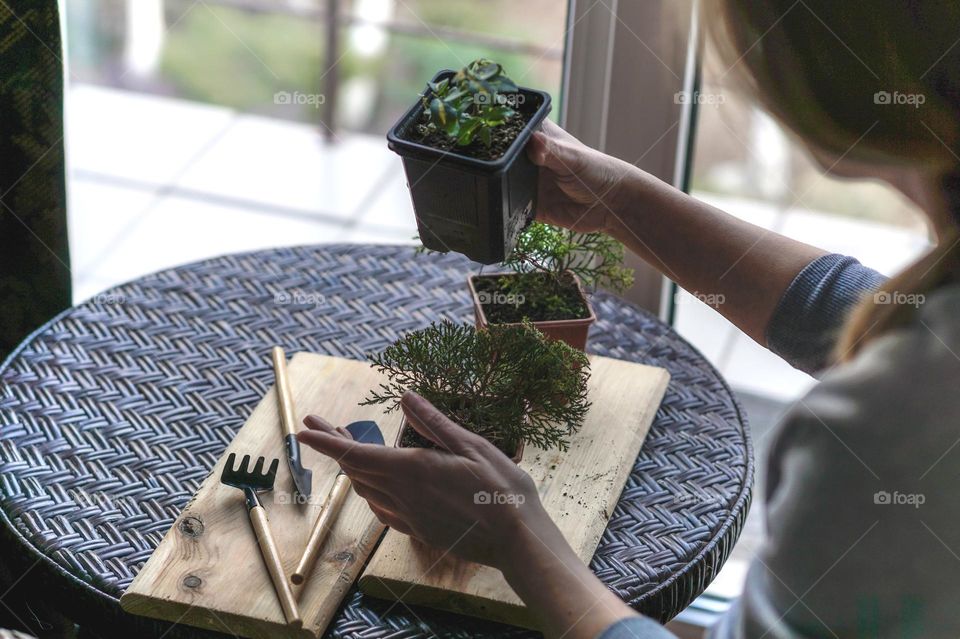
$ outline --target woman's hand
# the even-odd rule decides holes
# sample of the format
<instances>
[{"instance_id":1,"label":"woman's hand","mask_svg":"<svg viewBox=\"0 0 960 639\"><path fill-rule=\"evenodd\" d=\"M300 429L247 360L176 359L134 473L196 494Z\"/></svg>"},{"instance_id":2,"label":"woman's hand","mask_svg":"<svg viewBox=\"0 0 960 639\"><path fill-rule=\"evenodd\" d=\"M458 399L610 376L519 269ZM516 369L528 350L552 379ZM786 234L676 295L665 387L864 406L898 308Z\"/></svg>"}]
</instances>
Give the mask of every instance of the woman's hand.
<instances>
[{"instance_id":1,"label":"woman's hand","mask_svg":"<svg viewBox=\"0 0 960 639\"><path fill-rule=\"evenodd\" d=\"M400 405L412 427L445 450L388 447L354 442L344 428L336 428L318 416L308 416L304 421L309 430L298 433L298 440L337 460L351 480L356 493L365 498L380 521L394 529L463 558L500 569L515 592L525 601L546 636L570 639L592 639L616 621L635 614L594 576L570 547L541 504L535 485L527 474L489 442L452 422L419 395L407 392Z\"/></svg>"},{"instance_id":2,"label":"woman's hand","mask_svg":"<svg viewBox=\"0 0 960 639\"><path fill-rule=\"evenodd\" d=\"M803 268L826 252L733 217L689 196L635 166L591 149L550 121L544 122L542 131L534 133L526 149L530 159L541 168L538 189L537 219L581 232L602 231L624 244L627 248L687 290L715 296L724 302L715 309L760 344L765 346L768 323L785 291Z\"/></svg>"},{"instance_id":3,"label":"woman's hand","mask_svg":"<svg viewBox=\"0 0 960 639\"><path fill-rule=\"evenodd\" d=\"M444 449L396 448L354 443L345 429L335 428L320 417L310 416L303 421L310 430L299 433L300 441L337 460L350 479L357 494L366 499L379 520L392 528L472 561L500 568L513 559L519 539L552 524L543 508L532 479L492 444L449 420L419 395L407 393L400 404L412 428Z\"/></svg>"},{"instance_id":4,"label":"woman's hand","mask_svg":"<svg viewBox=\"0 0 960 639\"><path fill-rule=\"evenodd\" d=\"M612 232L616 227L624 202L623 182L629 175L641 172L637 168L585 145L550 120L544 120L542 131L534 133L526 149L531 160L541 167L538 198L538 219L581 232Z\"/></svg>"}]
</instances>

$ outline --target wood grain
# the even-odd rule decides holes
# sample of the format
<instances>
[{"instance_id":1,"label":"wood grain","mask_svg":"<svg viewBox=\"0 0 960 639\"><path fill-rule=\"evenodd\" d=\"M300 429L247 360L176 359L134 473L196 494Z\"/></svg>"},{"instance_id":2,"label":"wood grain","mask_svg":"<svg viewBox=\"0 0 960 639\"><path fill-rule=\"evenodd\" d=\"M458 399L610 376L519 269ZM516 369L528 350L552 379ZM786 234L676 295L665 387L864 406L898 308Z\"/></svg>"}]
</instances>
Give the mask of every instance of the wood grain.
<instances>
[{"instance_id":1,"label":"wood grain","mask_svg":"<svg viewBox=\"0 0 960 639\"><path fill-rule=\"evenodd\" d=\"M313 497L307 504L295 504L293 483L285 459L275 388L265 395L122 598L121 607L129 612L252 638L320 637L384 530L364 501L351 491L326 541L314 571L298 595L303 628L299 630L288 627L247 518L242 491L219 484L221 469L229 452L281 459L274 491L262 495L287 575L291 574L305 546L323 500L332 487L338 468L334 462L303 446L304 467L313 468ZM304 353L297 354L288 366L289 380L297 412L297 425L306 414L316 413L339 425L366 418L378 422L388 443L394 440L401 420L399 413L384 414L382 407L357 407L357 403L382 379L367 363Z\"/></svg>"},{"instance_id":2,"label":"wood grain","mask_svg":"<svg viewBox=\"0 0 960 639\"><path fill-rule=\"evenodd\" d=\"M669 377L666 370L592 355L589 394L592 405L583 427L573 438L568 452L544 451L528 446L520 465L533 477L546 508L578 555L588 562L594 553L665 392ZM360 579L359 587L364 593L383 598L432 607L532 628L534 623L523 604L497 570L460 560L441 549L431 548L393 530L387 533Z\"/></svg>"}]
</instances>

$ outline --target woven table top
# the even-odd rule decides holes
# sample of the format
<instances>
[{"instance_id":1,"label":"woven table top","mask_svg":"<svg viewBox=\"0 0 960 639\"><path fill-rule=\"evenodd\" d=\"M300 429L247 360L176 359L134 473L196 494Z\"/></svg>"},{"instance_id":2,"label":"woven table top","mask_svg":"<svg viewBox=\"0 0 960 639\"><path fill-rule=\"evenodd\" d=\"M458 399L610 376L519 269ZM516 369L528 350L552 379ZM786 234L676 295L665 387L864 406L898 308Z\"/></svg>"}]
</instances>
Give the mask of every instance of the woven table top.
<instances>
[{"instance_id":1,"label":"woven table top","mask_svg":"<svg viewBox=\"0 0 960 639\"><path fill-rule=\"evenodd\" d=\"M163 271L113 289L60 315L27 339L0 369L0 514L4 560L20 566L25 582L55 598L75 620L104 635L198 637L218 635L128 615L120 610L118 599L273 381L270 347L281 344L290 354L303 350L358 359L381 349L403 333L439 319L473 321L465 278L473 265L459 255L417 254L409 247L323 245L231 255ZM589 352L666 368L672 375L668 390L590 567L636 609L663 621L673 617L705 589L725 561L740 532L749 507L754 459L745 417L724 381L703 356L657 318L615 297L600 292L592 298L598 319L591 330ZM450 614L374 600L353 590L327 632L331 637L527 637L536 633Z\"/></svg>"}]
</instances>

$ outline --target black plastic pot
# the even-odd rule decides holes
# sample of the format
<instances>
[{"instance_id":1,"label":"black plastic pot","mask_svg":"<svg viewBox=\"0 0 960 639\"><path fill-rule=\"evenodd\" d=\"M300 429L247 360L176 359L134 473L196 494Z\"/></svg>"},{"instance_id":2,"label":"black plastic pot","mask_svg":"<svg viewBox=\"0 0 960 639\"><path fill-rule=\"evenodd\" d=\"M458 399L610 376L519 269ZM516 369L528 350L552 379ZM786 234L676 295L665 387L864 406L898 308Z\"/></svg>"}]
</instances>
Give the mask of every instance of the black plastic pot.
<instances>
[{"instance_id":1,"label":"black plastic pot","mask_svg":"<svg viewBox=\"0 0 960 639\"><path fill-rule=\"evenodd\" d=\"M421 241L426 248L442 252L455 251L484 264L503 262L513 249L520 230L533 219L536 208L538 169L527 157L523 150L532 133L539 128L551 109L551 97L545 92L519 87L523 99L515 108L528 116L527 124L505 153L498 160L480 160L456 152L437 149L405 139L407 132L421 117L423 107L419 99L389 131L387 136L389 148L402 157L415 212ZM434 82L453 75L455 71L445 70L434 76Z\"/></svg>"}]
</instances>

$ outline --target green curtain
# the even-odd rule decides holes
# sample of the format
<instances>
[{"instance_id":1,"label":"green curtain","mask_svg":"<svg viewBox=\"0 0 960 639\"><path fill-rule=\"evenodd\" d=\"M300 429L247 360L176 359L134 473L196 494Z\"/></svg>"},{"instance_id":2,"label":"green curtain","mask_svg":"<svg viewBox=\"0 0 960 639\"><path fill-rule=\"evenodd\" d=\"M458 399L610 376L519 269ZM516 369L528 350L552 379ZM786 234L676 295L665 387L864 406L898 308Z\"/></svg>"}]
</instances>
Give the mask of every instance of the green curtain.
<instances>
[{"instance_id":1,"label":"green curtain","mask_svg":"<svg viewBox=\"0 0 960 639\"><path fill-rule=\"evenodd\" d=\"M67 233L63 114L64 81L59 16L56 0L3 0L0 4L0 357L4 357L31 331L71 303L71 283Z\"/></svg>"}]
</instances>

